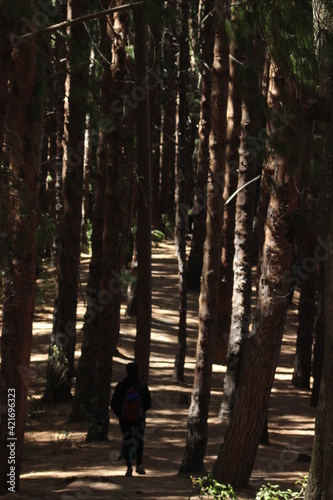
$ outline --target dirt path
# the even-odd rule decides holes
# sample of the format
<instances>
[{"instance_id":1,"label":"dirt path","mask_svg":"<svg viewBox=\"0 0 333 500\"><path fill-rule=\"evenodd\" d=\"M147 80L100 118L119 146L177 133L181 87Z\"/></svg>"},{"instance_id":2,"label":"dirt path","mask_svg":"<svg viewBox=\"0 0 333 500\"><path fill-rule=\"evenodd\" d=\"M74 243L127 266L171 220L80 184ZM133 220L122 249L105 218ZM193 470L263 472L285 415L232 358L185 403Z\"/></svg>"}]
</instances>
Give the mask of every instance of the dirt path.
<instances>
[{"instance_id":1,"label":"dirt path","mask_svg":"<svg viewBox=\"0 0 333 500\"><path fill-rule=\"evenodd\" d=\"M153 264L153 311L150 385L153 401L153 409L148 413L144 465L147 471L147 476L124 477L125 465L116 461L120 450L120 435L116 419L112 414L108 443L85 443L86 424L68 423L70 405L45 406L39 400L42 394L52 316L53 298L37 308L34 329L34 342L29 392L30 398L21 482L21 492L16 498L101 499L149 498L154 499L188 499L191 491L191 478L178 474L186 437L187 414L193 380L194 359L197 330L197 316L198 294L189 293L188 332L188 353L185 370L187 382L178 386L171 381L177 336L178 310L178 293L177 266L172 243L163 243L154 249ZM264 481L275 482L287 487L293 487L299 473L306 473L310 464L298 461L299 454L311 455L315 410L309 406L309 396L307 392L293 390L289 382L292 372L294 344L297 316L294 306L289 315L287 328L269 411L270 446L260 446L249 489L240 493L240 499L255 498L255 492ZM214 365L209 427L210 437L207 449L206 468L210 470L219 448L224 426L216 421L221 397L221 387L224 368ZM114 361L112 388L124 375L124 367L133 354L135 320L122 315L119 354ZM86 277L88 258L83 261L83 276ZM79 310L79 320L83 318L84 306L81 302ZM76 355L80 356L80 336Z\"/></svg>"}]
</instances>

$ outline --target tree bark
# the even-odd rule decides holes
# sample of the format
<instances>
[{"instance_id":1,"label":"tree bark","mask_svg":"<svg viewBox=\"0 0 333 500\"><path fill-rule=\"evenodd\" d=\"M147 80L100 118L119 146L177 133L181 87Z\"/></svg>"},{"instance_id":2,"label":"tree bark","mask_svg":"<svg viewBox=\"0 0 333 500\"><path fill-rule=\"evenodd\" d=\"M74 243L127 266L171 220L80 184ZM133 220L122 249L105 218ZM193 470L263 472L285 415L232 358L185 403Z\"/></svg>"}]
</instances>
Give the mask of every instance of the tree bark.
<instances>
[{"instance_id":1,"label":"tree bark","mask_svg":"<svg viewBox=\"0 0 333 500\"><path fill-rule=\"evenodd\" d=\"M86 90L86 79L89 69L89 51L88 36L84 25L72 27L68 48L69 54L66 85L64 150L64 166L65 176L63 180L63 201L60 232L59 252L57 270L57 296L55 302L53 331L50 344L46 386L44 394L44 400L50 403L70 401L71 397L71 384L74 371L74 358L76 339L76 313L79 277L80 243L82 207L84 138L86 113L85 108L82 104ZM68 0L68 13L71 18L75 18L86 12L86 3L82 0Z\"/></svg>"},{"instance_id":2,"label":"tree bark","mask_svg":"<svg viewBox=\"0 0 333 500\"><path fill-rule=\"evenodd\" d=\"M180 471L198 471L203 469L204 456L208 437L208 419L210 395L212 366L216 334L217 296L221 250L221 239L223 200L222 196L224 180L225 149L223 139L226 135L226 113L228 89L229 65L229 48L228 39L225 27L225 20L230 14L230 1L216 1L214 58L212 70L211 115L211 128L209 141L210 153L210 168L207 189L207 230L204 248L204 257L201 290L199 301L199 327L196 356L195 376L191 403L188 417L186 445Z\"/></svg>"},{"instance_id":3,"label":"tree bark","mask_svg":"<svg viewBox=\"0 0 333 500\"><path fill-rule=\"evenodd\" d=\"M220 277L218 293L218 313L216 346L214 358L214 362L218 364L225 364L230 331L232 308L233 278L234 240L236 203L233 201L224 206L222 234L223 242L221 258ZM232 39L230 43L230 68L229 91L227 114L226 166L225 180L225 184L223 196L225 202L236 191L238 180L239 155L238 150L240 142L242 110L243 81L242 74L242 67L238 61L241 59L241 55L240 50L237 44L237 39ZM235 21L235 15L233 15L231 20Z\"/></svg>"},{"instance_id":4,"label":"tree bark","mask_svg":"<svg viewBox=\"0 0 333 500\"><path fill-rule=\"evenodd\" d=\"M179 8L180 19L179 56L178 99L177 139L176 156L176 189L175 196L176 206L175 229L175 243L178 262L179 315L178 332L178 338L173 375L174 380L180 381L184 381L184 370L187 342L187 272L186 239L188 227L188 216L191 179L192 178L191 159L189 153L188 125L189 111L189 103L187 95L189 91L189 83L190 59L188 41L189 32L188 19L188 7L185 1L181 0Z\"/></svg>"},{"instance_id":5,"label":"tree bark","mask_svg":"<svg viewBox=\"0 0 333 500\"><path fill-rule=\"evenodd\" d=\"M199 142L197 166L197 173L195 187L195 193L192 212L193 228L190 253L188 260L188 290L200 291L200 285L203 261L203 248L206 234L207 196L206 191L209 166L209 140L211 116L211 70L213 58L214 40L213 16L214 0L205 1L205 3L202 15L205 20L201 33L202 73L201 92L200 111L199 134Z\"/></svg>"},{"instance_id":6,"label":"tree bark","mask_svg":"<svg viewBox=\"0 0 333 500\"><path fill-rule=\"evenodd\" d=\"M324 356L325 342L325 319L324 306L325 302L324 297L324 266L320 262L317 280L318 282L317 290L316 313L314 329L313 363L312 366L313 383L311 397L311 406L317 406L319 397L320 387Z\"/></svg>"},{"instance_id":7,"label":"tree bark","mask_svg":"<svg viewBox=\"0 0 333 500\"><path fill-rule=\"evenodd\" d=\"M333 456L333 339L332 331L333 311L332 305L333 289L333 261L331 247L325 262L325 286L324 290L325 302L325 349L320 391L316 421L314 444L307 487L304 500L327 500L333 497L333 476L332 472ZM332 78L333 70L333 63L332 40L333 28L332 1L324 2L313 0L314 31L316 47L316 54L319 68L321 93L328 101L331 112L333 108ZM322 215L324 240L332 239L333 229L333 206L332 202L333 170L333 126L332 118L325 126L325 143L323 167L324 171L323 194L322 200L323 210Z\"/></svg>"},{"instance_id":8,"label":"tree bark","mask_svg":"<svg viewBox=\"0 0 333 500\"><path fill-rule=\"evenodd\" d=\"M287 241L286 236L288 226L286 218L295 207L296 198L293 180L288 173L288 165L285 157L279 152L288 146L287 130L283 127L277 128L273 119L270 125L270 135L276 146L269 151L275 160L275 174L272 180L272 186L269 203L261 277L258 289L256 312L252 331L244 347L238 389L236 395L234 407L227 430L212 472L215 479L224 484L232 484L234 488L246 486L251 473L266 417L270 393L279 356L287 308L288 277L290 272L292 245ZM277 68L272 65L270 77L269 108L274 111L284 97L281 93L282 76Z\"/></svg>"},{"instance_id":9,"label":"tree bark","mask_svg":"<svg viewBox=\"0 0 333 500\"><path fill-rule=\"evenodd\" d=\"M97 347L97 339L99 327L98 314L101 310L102 306L99 300L102 268L104 215L107 157L107 144L109 132L104 128L99 129L99 141L97 151L97 167L92 226L91 250L92 252L89 269L89 274L87 286L87 307L84 320L81 356L77 367L75 393L73 401L71 416L71 421L79 421L86 418L90 410L90 405L94 389ZM110 111L110 93L112 86L112 77L109 64L107 62L111 54L111 41L107 31L108 20L105 18L100 21L100 50L104 57L101 62L102 68L100 99L103 119L107 121ZM107 7L108 1L104 1L104 6Z\"/></svg>"},{"instance_id":10,"label":"tree bark","mask_svg":"<svg viewBox=\"0 0 333 500\"><path fill-rule=\"evenodd\" d=\"M255 176L257 171L257 160L256 153L251 146L250 138L257 136L259 128L257 96L259 92L258 78L253 69L254 65L254 54L248 53L247 58L252 64L246 68L242 109L241 134L239 152L239 169L237 189L242 189L237 193L236 208L235 238L234 242L235 250L233 265L233 275L234 281L232 299L232 310L230 334L227 355L227 370L225 376L222 403L219 418L224 419L229 419L232 412L239 379L241 352L248 336L251 319L252 269L252 229L255 210L255 191L256 187L254 183L248 184ZM248 44L252 46L251 39Z\"/></svg>"},{"instance_id":11,"label":"tree bark","mask_svg":"<svg viewBox=\"0 0 333 500\"><path fill-rule=\"evenodd\" d=\"M316 278L317 264L314 258L315 242L308 242L303 244L303 252L301 253L302 263L302 269L306 266L305 275L301 282L301 287L298 314L298 323L296 349L296 354L294 364L294 371L292 379L292 384L296 387L307 390L310 389L311 366L312 356L312 350L315 315L315 308L316 290L317 282ZM310 272L306 272L308 268L307 262L311 264ZM313 268L313 261L316 267Z\"/></svg>"},{"instance_id":12,"label":"tree bark","mask_svg":"<svg viewBox=\"0 0 333 500\"><path fill-rule=\"evenodd\" d=\"M108 439L110 391L112 371L112 357L118 341L120 324L121 282L121 273L123 268L128 229L127 225L128 219L129 174L127 170L128 164L123 154L124 140L123 115L106 135L106 182L104 208L103 249L100 288L97 297L101 306L98 319L96 362L94 388L91 400L87 441L99 441ZM120 12L113 15L113 33L111 73L112 78L110 103L121 100L126 68L127 15ZM117 0L115 5L121 5L122 0Z\"/></svg>"},{"instance_id":13,"label":"tree bark","mask_svg":"<svg viewBox=\"0 0 333 500\"><path fill-rule=\"evenodd\" d=\"M149 368L151 321L151 227L152 216L150 135L149 120L149 94L147 90L144 99L139 102L136 111L137 153L138 193L137 204L137 258L138 262L137 281L137 330L134 348L135 352L135 359L139 367L139 378L147 384L149 376ZM146 5L139 5L134 10L134 28L135 34L134 38L136 81L136 86L142 86L148 77L147 38Z\"/></svg>"},{"instance_id":14,"label":"tree bark","mask_svg":"<svg viewBox=\"0 0 333 500\"><path fill-rule=\"evenodd\" d=\"M36 266L36 232L38 220L38 195L39 155L39 118L35 108L35 88L37 63L36 44L34 40L19 44L12 48L10 69L8 73L10 84L8 100L8 111L6 127L9 132L6 138L9 161L9 203L7 207L7 226L6 231L9 245L7 265L5 269L6 283L3 306L3 323L1 345L0 397L1 401L0 424L0 489L1 493L18 491L21 466L28 382L28 377L32 339ZM15 19L15 29L21 28L20 22ZM15 456L14 463L9 458Z\"/></svg>"},{"instance_id":15,"label":"tree bark","mask_svg":"<svg viewBox=\"0 0 333 500\"><path fill-rule=\"evenodd\" d=\"M0 5L0 163L2 162L3 144L5 125L5 120L7 103L8 91L8 74L9 60L11 48L9 39L8 35L10 26L9 21L4 12L4 7Z\"/></svg>"}]
</instances>

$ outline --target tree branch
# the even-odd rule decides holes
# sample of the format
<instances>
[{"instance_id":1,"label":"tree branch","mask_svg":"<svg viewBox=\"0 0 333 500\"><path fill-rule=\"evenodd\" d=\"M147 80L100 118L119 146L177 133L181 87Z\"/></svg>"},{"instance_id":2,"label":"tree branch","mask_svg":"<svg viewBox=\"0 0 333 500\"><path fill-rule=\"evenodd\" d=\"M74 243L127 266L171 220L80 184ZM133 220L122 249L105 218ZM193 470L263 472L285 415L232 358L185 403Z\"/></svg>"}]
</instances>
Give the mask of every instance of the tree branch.
<instances>
[{"instance_id":1,"label":"tree branch","mask_svg":"<svg viewBox=\"0 0 333 500\"><path fill-rule=\"evenodd\" d=\"M47 34L47 35L59 30L79 24L92 20L101 18L112 13L117 12L128 9L134 7L143 3L143 1L139 1L127 4L105 10L93 13L71 20L67 20L40 30L36 30L30 33L25 34L19 37L18 40L29 39L43 35Z\"/></svg>"}]
</instances>

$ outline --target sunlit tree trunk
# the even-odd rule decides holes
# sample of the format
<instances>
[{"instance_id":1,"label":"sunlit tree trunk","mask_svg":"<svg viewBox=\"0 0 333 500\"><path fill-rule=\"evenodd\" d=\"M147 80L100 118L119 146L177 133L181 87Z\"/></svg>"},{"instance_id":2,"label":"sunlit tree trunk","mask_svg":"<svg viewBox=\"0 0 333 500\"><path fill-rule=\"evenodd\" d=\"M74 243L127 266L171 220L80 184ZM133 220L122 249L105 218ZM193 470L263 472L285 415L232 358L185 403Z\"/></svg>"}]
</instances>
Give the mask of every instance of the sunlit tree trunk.
<instances>
[{"instance_id":1,"label":"sunlit tree trunk","mask_svg":"<svg viewBox=\"0 0 333 500\"><path fill-rule=\"evenodd\" d=\"M250 141L250 137L256 137L259 129L258 116L258 105L257 98L259 91L258 78L253 70L247 66L245 76L242 109L241 134L239 152L239 169L237 190L241 190L237 193L236 208L235 237L234 243L235 251L233 266L233 272L234 280L232 300L232 310L230 334L227 355L227 369L224 380L223 397L220 413L220 417L226 419L230 418L237 389L240 369L241 352L248 336L251 319L252 269L252 228L255 209L255 184L250 182L255 178L257 167L257 158ZM249 61L253 61L253 57L249 57Z\"/></svg>"},{"instance_id":2,"label":"sunlit tree trunk","mask_svg":"<svg viewBox=\"0 0 333 500\"><path fill-rule=\"evenodd\" d=\"M234 241L236 204L236 199L234 199L228 204L224 205L223 218L223 242L221 258L220 276L218 294L218 309L217 336L216 347L214 357L214 362L220 364L225 364L230 330L232 307L233 275ZM226 164L225 180L225 184L223 196L225 202L237 189L238 178L239 156L238 151L240 140L241 128L243 84L242 73L242 65L240 64L241 54L237 40L237 35L234 34L234 38L230 41L230 68L229 91L227 114ZM234 14L231 19L236 19ZM236 0L231 3L236 3Z\"/></svg>"},{"instance_id":3,"label":"sunlit tree trunk","mask_svg":"<svg viewBox=\"0 0 333 500\"><path fill-rule=\"evenodd\" d=\"M214 58L212 70L211 113L211 128L209 141L210 155L210 165L207 188L207 229L204 247L204 256L201 289L199 301L199 327L196 356L195 376L191 403L188 417L186 445L180 471L195 471L202 470L204 465L204 459L208 436L208 419L210 395L212 366L216 335L217 295L221 249L221 240L223 199L225 151L223 138L226 134L226 113L228 90L229 64L229 46L227 34L225 28L225 18L230 15L230 1L216 1Z\"/></svg>"},{"instance_id":4,"label":"sunlit tree trunk","mask_svg":"<svg viewBox=\"0 0 333 500\"><path fill-rule=\"evenodd\" d=\"M288 147L288 136L286 127L277 127L273 121L269 124L271 138L274 142L270 152L274 157L275 171L268 210L261 277L257 295L257 305L252 330L244 347L238 387L233 410L227 430L212 472L215 479L224 484L232 484L235 488L245 486L251 475L267 412L270 393L279 356L288 303L288 278L290 274L292 247L286 236L288 227L287 216L296 206L297 198L294 183L288 172L288 161L279 153ZM283 79L279 69L272 64L270 77L269 106L272 111L281 101L280 92Z\"/></svg>"},{"instance_id":5,"label":"sunlit tree trunk","mask_svg":"<svg viewBox=\"0 0 333 500\"><path fill-rule=\"evenodd\" d=\"M35 108L35 89L37 64L36 41L32 39L23 43L19 43L12 49L9 75L10 85L6 126L8 133L6 137L9 165L9 202L7 208L6 238L8 242L3 309L3 325L1 343L0 400L1 407L0 418L0 489L2 494L8 491L18 491L21 466L28 383L28 377L32 339L32 327L34 307L36 263L36 231L38 219L39 134L38 114ZM14 469L10 469L9 453L11 449L15 457ZM15 20L15 29L19 33L22 26L19 20ZM9 482L12 477L14 482Z\"/></svg>"}]
</instances>

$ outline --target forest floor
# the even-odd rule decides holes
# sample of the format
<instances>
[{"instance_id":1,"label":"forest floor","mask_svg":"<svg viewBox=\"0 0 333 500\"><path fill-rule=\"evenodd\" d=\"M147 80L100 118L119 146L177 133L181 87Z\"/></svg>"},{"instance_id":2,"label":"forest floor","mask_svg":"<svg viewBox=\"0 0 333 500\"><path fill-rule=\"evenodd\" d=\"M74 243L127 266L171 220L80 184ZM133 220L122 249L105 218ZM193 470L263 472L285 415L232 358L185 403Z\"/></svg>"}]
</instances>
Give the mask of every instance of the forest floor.
<instances>
[{"instance_id":1,"label":"forest floor","mask_svg":"<svg viewBox=\"0 0 333 500\"><path fill-rule=\"evenodd\" d=\"M152 409L148 412L144 459L144 464L147 474L143 476L134 475L130 478L124 476L126 468L123 462L117 462L121 443L117 419L110 414L109 442L86 444L86 423L69 423L70 404L48 405L41 402L45 380L49 338L51 334L54 285L51 279L42 283L43 293L36 308L29 385L29 399L20 490L14 497L37 499L121 499L148 498L182 499L199 498L192 492L192 483L189 475L178 474L185 444L188 409L192 390L198 322L198 293L189 292L188 317L188 346L185 370L186 383L177 384L172 381L173 366L177 340L178 308L178 290L177 263L172 242L162 242L153 251L153 304L151 345L150 386L153 403ZM253 499L261 485L268 482L295 489L295 482L300 475L308 472L309 464L303 457L311 455L314 427L315 409L309 405L310 396L309 392L294 389L290 382L292 377L297 323L297 307L293 304L290 309L279 364L271 397L268 417L270 445L260 446L248 488L238 492L240 500ZM211 470L222 440L225 425L216 421L221 400L221 389L225 368L214 364L209 425L209 439L205 461L206 471ZM126 363L133 357L135 330L135 318L124 317L125 302L122 309L120 338L117 355L114 360L112 389L124 375ZM84 289L87 277L89 260L88 256L82 256L82 287L78 315L81 323L84 315ZM79 359L81 338L79 333L76 354Z\"/></svg>"}]
</instances>

